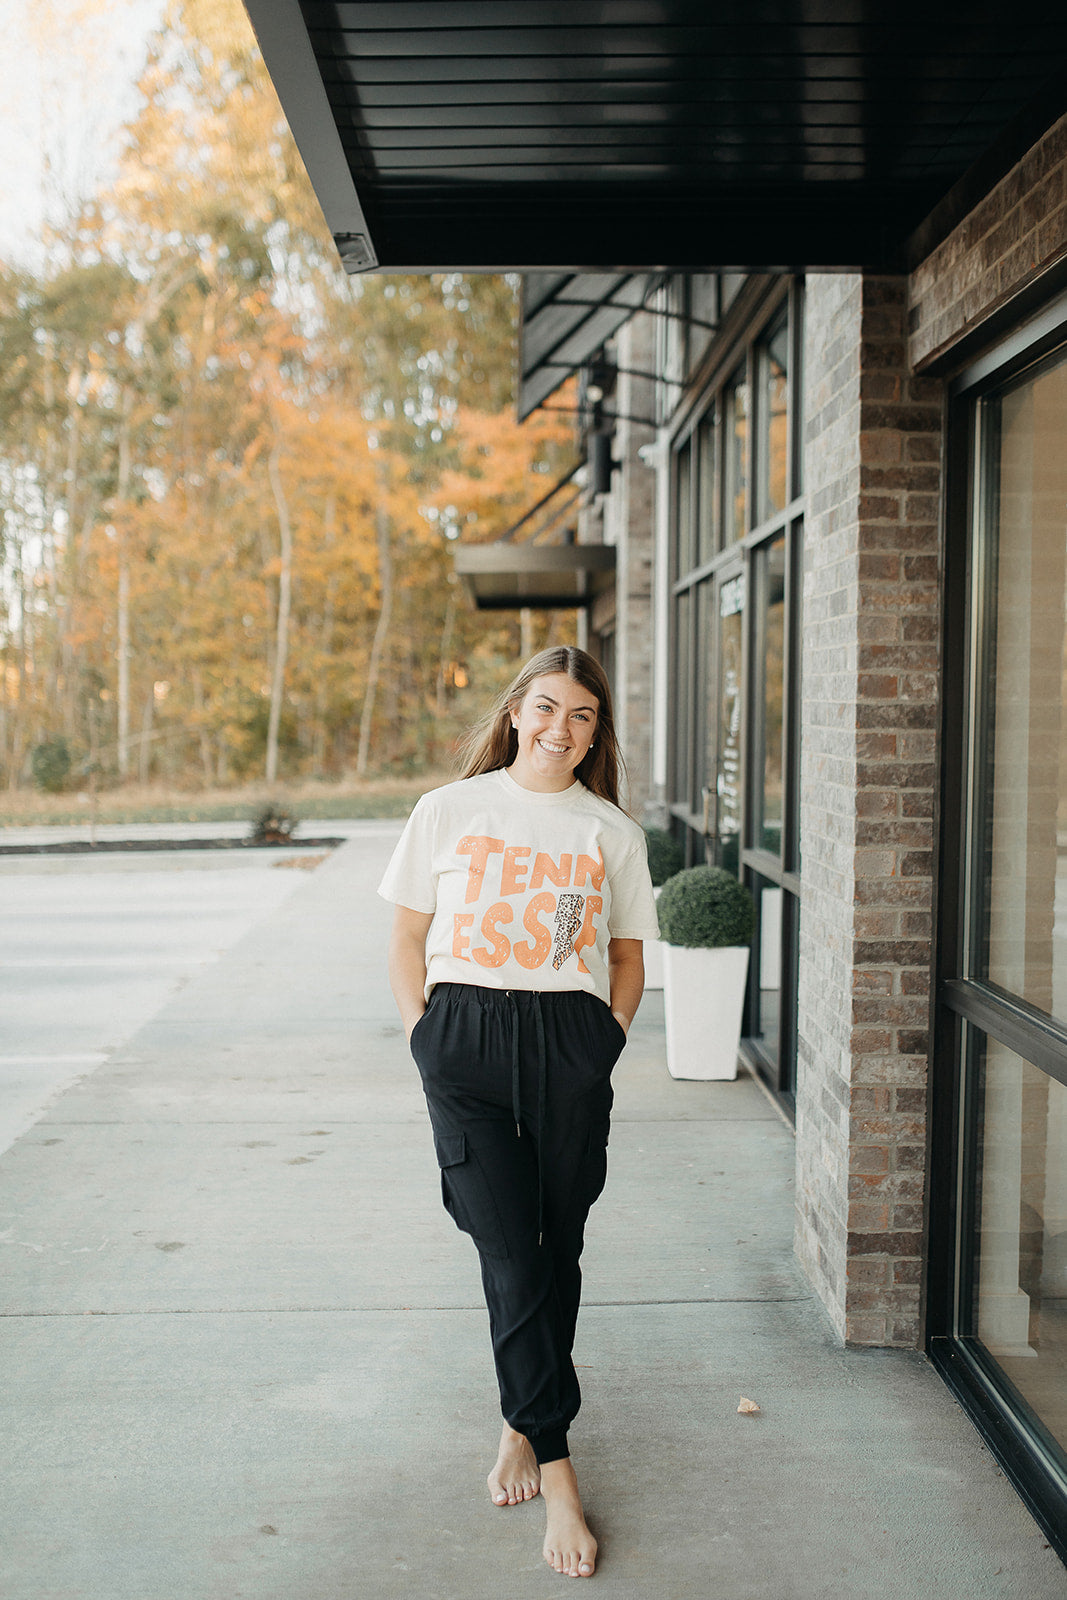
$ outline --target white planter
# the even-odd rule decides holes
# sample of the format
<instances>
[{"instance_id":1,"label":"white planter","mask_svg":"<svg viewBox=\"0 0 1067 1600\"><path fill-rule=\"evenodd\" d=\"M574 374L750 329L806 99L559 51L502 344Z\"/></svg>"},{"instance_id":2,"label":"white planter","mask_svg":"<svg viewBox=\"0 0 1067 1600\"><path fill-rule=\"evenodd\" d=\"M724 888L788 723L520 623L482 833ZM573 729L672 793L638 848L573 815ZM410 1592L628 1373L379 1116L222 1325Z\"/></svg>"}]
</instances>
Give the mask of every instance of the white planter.
<instances>
[{"instance_id":1,"label":"white planter","mask_svg":"<svg viewBox=\"0 0 1067 1600\"><path fill-rule=\"evenodd\" d=\"M673 1078L701 1080L734 1080L737 1075L737 1062L749 953L747 945L714 949L694 949L664 945L664 995L668 1070Z\"/></svg>"},{"instance_id":2,"label":"white planter","mask_svg":"<svg viewBox=\"0 0 1067 1600\"><path fill-rule=\"evenodd\" d=\"M644 972L644 990L658 990L664 988L663 940L645 940L643 946ZM652 892L658 901L662 886L655 886Z\"/></svg>"}]
</instances>

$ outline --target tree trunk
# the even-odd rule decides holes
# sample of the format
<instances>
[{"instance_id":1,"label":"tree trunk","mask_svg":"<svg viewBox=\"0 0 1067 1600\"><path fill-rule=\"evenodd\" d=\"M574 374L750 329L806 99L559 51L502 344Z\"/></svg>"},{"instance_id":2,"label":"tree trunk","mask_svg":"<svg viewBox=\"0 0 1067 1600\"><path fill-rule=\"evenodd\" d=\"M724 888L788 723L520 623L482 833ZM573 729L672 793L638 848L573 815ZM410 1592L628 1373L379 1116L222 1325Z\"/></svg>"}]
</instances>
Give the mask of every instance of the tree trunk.
<instances>
[{"instance_id":1,"label":"tree trunk","mask_svg":"<svg viewBox=\"0 0 1067 1600\"><path fill-rule=\"evenodd\" d=\"M455 593L450 591L443 624L436 683L436 714L439 726L443 721L447 710L448 669L450 661L456 611Z\"/></svg>"},{"instance_id":2,"label":"tree trunk","mask_svg":"<svg viewBox=\"0 0 1067 1600\"><path fill-rule=\"evenodd\" d=\"M146 786L149 780L154 710L154 684L150 684L145 700L142 716L138 768L139 783Z\"/></svg>"},{"instance_id":3,"label":"tree trunk","mask_svg":"<svg viewBox=\"0 0 1067 1600\"><path fill-rule=\"evenodd\" d=\"M327 742L326 725L328 703L327 692L327 676L324 667L332 651L337 580L336 572L331 571L327 582L320 636L320 650L324 668L317 673L314 697L312 744L312 770L314 776L323 776L325 771ZM331 550L335 542L336 492L331 490L328 494L324 511L323 526L323 542L326 549Z\"/></svg>"},{"instance_id":4,"label":"tree trunk","mask_svg":"<svg viewBox=\"0 0 1067 1600\"><path fill-rule=\"evenodd\" d=\"M530 659L534 653L534 637L533 614L529 607L521 607L520 612L520 659L523 663Z\"/></svg>"},{"instance_id":5,"label":"tree trunk","mask_svg":"<svg viewBox=\"0 0 1067 1600\"><path fill-rule=\"evenodd\" d=\"M118 584L117 715L117 768L120 781L124 781L129 775L130 705L129 663L130 655L129 580L129 566L124 537L120 534Z\"/></svg>"},{"instance_id":6,"label":"tree trunk","mask_svg":"<svg viewBox=\"0 0 1067 1600\"><path fill-rule=\"evenodd\" d=\"M124 530L120 527L119 534L117 704L117 767L120 781L124 781L129 775L130 718L130 689L129 674L130 652L129 563ZM130 415L132 407L132 396L129 387L124 386L122 401L122 418L119 438L117 495L120 511L124 511L129 492L131 468Z\"/></svg>"},{"instance_id":7,"label":"tree trunk","mask_svg":"<svg viewBox=\"0 0 1067 1600\"><path fill-rule=\"evenodd\" d=\"M393 603L393 567L389 522L382 485L376 516L376 521L381 591L381 602L368 665L367 680L360 724L359 741L356 765L357 776L363 778L367 776L375 701L377 693L385 642L389 632Z\"/></svg>"},{"instance_id":8,"label":"tree trunk","mask_svg":"<svg viewBox=\"0 0 1067 1600\"><path fill-rule=\"evenodd\" d=\"M206 725L205 711L206 706L201 675L199 669L195 669L192 675L194 698L194 705L197 711L198 737L201 765L205 787L210 788L213 780L213 767L210 737Z\"/></svg>"},{"instance_id":9,"label":"tree trunk","mask_svg":"<svg viewBox=\"0 0 1067 1600\"><path fill-rule=\"evenodd\" d=\"M268 460L268 471L277 513L280 537L280 556L279 587L274 656L267 740L265 775L266 782L271 785L276 781L278 766L278 744L288 650L290 612L291 606L292 542L289 512L279 469L280 441L275 432L275 441Z\"/></svg>"}]
</instances>

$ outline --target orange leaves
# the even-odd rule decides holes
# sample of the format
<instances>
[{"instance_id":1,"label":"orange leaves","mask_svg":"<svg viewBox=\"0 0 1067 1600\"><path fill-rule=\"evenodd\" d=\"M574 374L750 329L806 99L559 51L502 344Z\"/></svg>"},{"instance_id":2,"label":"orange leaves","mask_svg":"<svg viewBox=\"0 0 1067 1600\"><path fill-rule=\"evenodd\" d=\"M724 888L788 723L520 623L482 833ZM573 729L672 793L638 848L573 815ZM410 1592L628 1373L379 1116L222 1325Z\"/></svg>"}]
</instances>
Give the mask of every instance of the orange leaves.
<instances>
[{"instance_id":1,"label":"orange leaves","mask_svg":"<svg viewBox=\"0 0 1067 1600\"><path fill-rule=\"evenodd\" d=\"M576 463L575 428L570 420L538 413L520 427L511 412L491 414L460 407L456 412L449 435L454 465L442 472L432 505L460 530L461 538L475 543L498 537Z\"/></svg>"},{"instance_id":2,"label":"orange leaves","mask_svg":"<svg viewBox=\"0 0 1067 1600\"><path fill-rule=\"evenodd\" d=\"M24 487L17 514L35 626L19 635L15 603L0 648L24 699L24 724L0 726L0 763L50 717L81 745L113 750L152 722L149 775L242 774L263 761L266 692L284 675L279 731L281 771L337 772L354 761L361 722L376 764L444 762L471 703L508 676L519 643L514 622L474 614L452 573L452 537L490 539L518 518L575 460L570 420L540 415L519 429L511 409L515 291L505 280L470 276L345 279L255 50L239 0L188 0L173 9L141 79L142 100L116 180L72 227L63 267L28 285L0 278L0 464ZM119 638L127 639L129 727L118 729ZM366 691L376 638L377 699ZM285 675L275 671L283 631L288 645Z\"/></svg>"}]
</instances>

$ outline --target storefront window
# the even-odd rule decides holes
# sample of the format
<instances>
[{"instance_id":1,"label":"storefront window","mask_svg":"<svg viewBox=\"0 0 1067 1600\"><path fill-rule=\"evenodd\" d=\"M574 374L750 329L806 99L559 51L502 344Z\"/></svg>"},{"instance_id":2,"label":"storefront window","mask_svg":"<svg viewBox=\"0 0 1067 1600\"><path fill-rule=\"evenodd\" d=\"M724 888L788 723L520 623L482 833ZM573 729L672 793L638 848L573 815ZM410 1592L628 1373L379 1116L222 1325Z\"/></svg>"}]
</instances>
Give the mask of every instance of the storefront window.
<instances>
[{"instance_id":1,"label":"storefront window","mask_svg":"<svg viewBox=\"0 0 1067 1600\"><path fill-rule=\"evenodd\" d=\"M802 285L794 282L774 288L746 338L730 345L711 387L687 398L676 446L677 487L673 530L670 812L690 862L711 861L738 875L751 888L759 906L759 928L752 947L743 1049L750 1064L788 1104L793 1094L796 1034L799 887L798 865L800 555L804 520L793 491L800 480L798 453L802 432L788 353L801 347Z\"/></svg>"},{"instance_id":2,"label":"storefront window","mask_svg":"<svg viewBox=\"0 0 1067 1600\"><path fill-rule=\"evenodd\" d=\"M771 1063L778 1065L780 1057L782 920L784 891L775 884L756 879L752 885L757 902L758 928L758 945L754 952L757 985L755 1014L752 1019L750 1036L758 1040L764 1054Z\"/></svg>"},{"instance_id":3,"label":"storefront window","mask_svg":"<svg viewBox=\"0 0 1067 1600\"><path fill-rule=\"evenodd\" d=\"M697 443L699 486L698 495L699 503L697 564L702 564L711 558L721 546L720 529L718 449L718 433L713 410L699 425L697 431Z\"/></svg>"},{"instance_id":4,"label":"storefront window","mask_svg":"<svg viewBox=\"0 0 1067 1600\"><path fill-rule=\"evenodd\" d=\"M760 393L760 426L758 520L762 522L784 508L790 498L788 466L788 319L782 314L758 348L758 366Z\"/></svg>"},{"instance_id":5,"label":"storefront window","mask_svg":"<svg viewBox=\"0 0 1067 1600\"><path fill-rule=\"evenodd\" d=\"M741 366L726 386L723 399L723 415L725 458L724 515L727 543L743 539L747 529L747 502L749 459L749 394L745 367Z\"/></svg>"},{"instance_id":6,"label":"storefront window","mask_svg":"<svg viewBox=\"0 0 1067 1600\"><path fill-rule=\"evenodd\" d=\"M993 1039L976 1032L978 1093L981 1115L977 1131L976 1238L971 1294L971 1328L1048 1430L1061 1445L1067 1446L1067 1088Z\"/></svg>"},{"instance_id":7,"label":"storefront window","mask_svg":"<svg viewBox=\"0 0 1067 1600\"><path fill-rule=\"evenodd\" d=\"M957 381L949 425L966 432L971 462L950 440L949 535L946 551L945 773L952 778L944 793L943 837L958 840L961 894L956 892L956 860L946 859L934 1078L934 1125L955 1130L954 1149L931 1167L930 1349L943 1372L978 1417L992 1419L1012 1473L1047 1517L1067 1513L1067 715L1067 346L1025 367L1026 348L1017 338L1004 347L1005 375L998 378L987 360Z\"/></svg>"},{"instance_id":8,"label":"storefront window","mask_svg":"<svg viewBox=\"0 0 1067 1600\"><path fill-rule=\"evenodd\" d=\"M984 531L988 550L989 640L985 689L988 759L982 785L988 809L984 830L988 845L981 885L976 973L1062 1020L1067 1018L1067 636L1067 364L1063 363L983 404L980 425L984 446Z\"/></svg>"},{"instance_id":9,"label":"storefront window","mask_svg":"<svg viewBox=\"0 0 1067 1600\"><path fill-rule=\"evenodd\" d=\"M743 613L745 601L745 582L743 573L722 583L719 593L718 704L718 740L716 782L716 817L717 853L720 864L732 871L737 871L742 820L742 774L741 757L742 711Z\"/></svg>"},{"instance_id":10,"label":"storefront window","mask_svg":"<svg viewBox=\"0 0 1067 1600\"><path fill-rule=\"evenodd\" d=\"M756 846L780 855L782 850L784 754L784 669L786 540L784 534L757 552L756 570L759 605L757 644L757 662L761 688L762 716L758 724L759 754L753 839Z\"/></svg>"},{"instance_id":11,"label":"storefront window","mask_svg":"<svg viewBox=\"0 0 1067 1600\"><path fill-rule=\"evenodd\" d=\"M691 740L688 736L693 692L693 663L691 617L692 593L684 592L677 597L675 615L675 680L676 688L674 709L675 771L676 784L679 792L688 796L692 788L694 756Z\"/></svg>"},{"instance_id":12,"label":"storefront window","mask_svg":"<svg viewBox=\"0 0 1067 1600\"><path fill-rule=\"evenodd\" d=\"M687 443L679 453L677 467L676 570L680 575L689 570L693 563L694 540L693 535L692 446Z\"/></svg>"}]
</instances>

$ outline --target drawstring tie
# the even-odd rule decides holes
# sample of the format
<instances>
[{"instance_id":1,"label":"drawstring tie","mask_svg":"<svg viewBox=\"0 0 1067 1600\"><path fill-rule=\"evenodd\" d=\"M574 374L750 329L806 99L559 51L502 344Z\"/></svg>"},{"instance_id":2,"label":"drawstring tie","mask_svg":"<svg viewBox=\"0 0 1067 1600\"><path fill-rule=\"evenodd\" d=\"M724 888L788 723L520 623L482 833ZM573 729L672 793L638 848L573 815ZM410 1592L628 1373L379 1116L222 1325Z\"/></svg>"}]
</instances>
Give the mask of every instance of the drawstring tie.
<instances>
[{"instance_id":1,"label":"drawstring tie","mask_svg":"<svg viewBox=\"0 0 1067 1600\"><path fill-rule=\"evenodd\" d=\"M543 1243L543 1158L545 1127L547 1069L544 1024L538 991L524 991L529 995L533 1013L536 1041L537 1083L537 1157L538 1179L538 1246ZM512 1108L517 1138L521 1138L521 1087L519 1033L519 1008L514 992L509 990L506 994L511 1004L513 1016L511 1073L512 1091Z\"/></svg>"}]
</instances>

